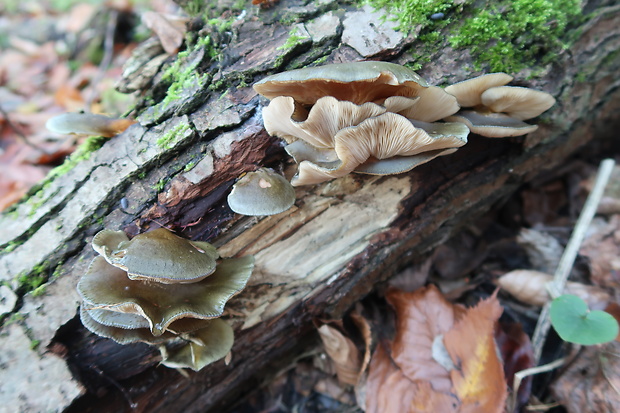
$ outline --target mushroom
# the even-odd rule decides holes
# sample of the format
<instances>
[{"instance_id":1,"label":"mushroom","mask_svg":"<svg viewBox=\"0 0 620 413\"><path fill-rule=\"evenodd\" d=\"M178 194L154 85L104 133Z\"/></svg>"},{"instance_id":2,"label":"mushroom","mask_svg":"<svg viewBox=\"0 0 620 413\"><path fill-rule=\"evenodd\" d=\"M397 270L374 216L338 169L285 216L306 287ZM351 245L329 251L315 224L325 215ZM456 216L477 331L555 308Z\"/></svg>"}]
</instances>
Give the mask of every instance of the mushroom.
<instances>
[{"instance_id":1,"label":"mushroom","mask_svg":"<svg viewBox=\"0 0 620 413\"><path fill-rule=\"evenodd\" d=\"M244 288L253 270L254 260L252 256L220 260L216 249L210 243L186 240L163 228L133 237L132 241L121 231L103 230L93 238L93 248L102 255L94 258L87 272L79 280L77 290L83 301L80 311L80 317L85 327L92 332L120 343L144 342L159 346L164 364L173 367L187 367L197 370L214 361L223 357L230 351L233 341L233 330L227 323L219 319L228 300Z\"/></svg>"},{"instance_id":2,"label":"mushroom","mask_svg":"<svg viewBox=\"0 0 620 413\"><path fill-rule=\"evenodd\" d=\"M526 88L506 86L513 78L505 73L493 73L471 79L446 87L445 91L455 96L462 107L471 108L467 110L462 110L455 114L445 118L446 121L461 122L467 125L472 132L488 137L503 137L524 135L538 129L537 125L531 125L522 121L538 116L555 104L555 99L547 93Z\"/></svg>"},{"instance_id":3,"label":"mushroom","mask_svg":"<svg viewBox=\"0 0 620 413\"><path fill-rule=\"evenodd\" d=\"M164 284L156 282L129 279L126 272L109 264L101 257L96 257L87 272L78 282L78 291L83 300L94 308L140 315L147 321L152 334L156 336L162 335L174 321L183 318L209 319L221 316L226 302L245 287L253 268L253 257L248 256L240 258L223 260L212 275L200 281L192 283Z\"/></svg>"},{"instance_id":4,"label":"mushroom","mask_svg":"<svg viewBox=\"0 0 620 413\"><path fill-rule=\"evenodd\" d=\"M291 184L281 175L270 169L266 168L261 168L254 172L250 172L242 176L233 186L233 188L227 199L230 207L233 211L240 214L252 216L267 215L274 215L285 211L291 207L295 201L295 191Z\"/></svg>"},{"instance_id":5,"label":"mushroom","mask_svg":"<svg viewBox=\"0 0 620 413\"><path fill-rule=\"evenodd\" d=\"M149 232L138 235L131 240L121 231L103 230L96 235L93 240L93 248L103 256L107 262L127 272L131 280L150 280L162 283L191 283L199 281L213 273L216 267L216 260L219 256L216 249L210 243L186 240L173 234L165 228L160 228Z\"/></svg>"},{"instance_id":6,"label":"mushroom","mask_svg":"<svg viewBox=\"0 0 620 413\"><path fill-rule=\"evenodd\" d=\"M117 119L108 117L103 115L88 113L66 113L50 118L46 123L46 128L54 133L65 134L81 134L95 136L112 137L122 132L137 121L129 119Z\"/></svg>"},{"instance_id":7,"label":"mushroom","mask_svg":"<svg viewBox=\"0 0 620 413\"><path fill-rule=\"evenodd\" d=\"M440 155L444 155L465 144L469 130L461 123L433 123L411 120L399 114L388 111L388 107L406 108L418 105L418 99L386 99L383 106L370 102L359 105L328 96L320 98L310 110L305 121L294 120L295 104L291 97L276 97L264 112L265 124L268 133L285 139L290 144L285 148L299 165L298 173L291 182L293 186L312 184L343 176L360 168L359 172L377 174L392 174L405 172Z\"/></svg>"},{"instance_id":8,"label":"mushroom","mask_svg":"<svg viewBox=\"0 0 620 413\"><path fill-rule=\"evenodd\" d=\"M254 85L256 92L270 99L280 96L291 96L299 105L306 106L313 105L322 97L331 96L341 101L347 101L360 105L367 102L382 103L391 96L420 97L420 103L408 113L407 117L428 122L436 121L457 112L459 107L455 99L440 88L431 86L415 72L403 66L387 62L366 61L360 62L334 64L293 70L268 76Z\"/></svg>"},{"instance_id":9,"label":"mushroom","mask_svg":"<svg viewBox=\"0 0 620 413\"><path fill-rule=\"evenodd\" d=\"M262 112L267 133L284 139L288 144L285 148L299 165L298 173L291 182L293 186L318 183L354 172L377 174L391 174L405 172L440 155L445 155L465 144L468 129L461 125L432 123L458 111L459 107L454 96L437 87L431 86L417 74L405 67L393 63L365 62L336 64L295 70L272 75L254 85L255 91L273 100Z\"/></svg>"}]
</instances>

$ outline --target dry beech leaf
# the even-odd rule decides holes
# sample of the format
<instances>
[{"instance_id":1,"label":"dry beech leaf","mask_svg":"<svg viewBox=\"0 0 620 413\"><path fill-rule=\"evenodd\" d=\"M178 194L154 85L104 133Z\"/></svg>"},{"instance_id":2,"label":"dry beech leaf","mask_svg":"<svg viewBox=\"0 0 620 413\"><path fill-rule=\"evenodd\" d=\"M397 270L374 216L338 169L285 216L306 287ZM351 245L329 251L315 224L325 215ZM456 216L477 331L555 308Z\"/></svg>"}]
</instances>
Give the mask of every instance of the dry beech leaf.
<instances>
[{"instance_id":1,"label":"dry beech leaf","mask_svg":"<svg viewBox=\"0 0 620 413\"><path fill-rule=\"evenodd\" d=\"M366 413L402 412L431 413L439 412L444 413L457 412L458 406L456 399L446 394L434 391L428 382L410 380L393 362L383 345L379 345L373 354L369 369L366 392Z\"/></svg>"},{"instance_id":2,"label":"dry beech leaf","mask_svg":"<svg viewBox=\"0 0 620 413\"><path fill-rule=\"evenodd\" d=\"M392 358L410 380L423 380L431 382L433 389L437 391L447 392L452 387L448 371L440 364L434 360L432 352L433 343L436 337L444 334L452 328L455 322L463 312L464 308L460 306L455 306L446 300L436 287L430 286L411 293L392 290L386 294L386 298L395 310L397 317L396 334L392 347Z\"/></svg>"},{"instance_id":3,"label":"dry beech leaf","mask_svg":"<svg viewBox=\"0 0 620 413\"><path fill-rule=\"evenodd\" d=\"M338 378L341 383L355 385L359 374L361 365L359 352L352 340L345 336L337 329L326 324L317 329L324 345L325 351L334 362Z\"/></svg>"},{"instance_id":4,"label":"dry beech leaf","mask_svg":"<svg viewBox=\"0 0 620 413\"><path fill-rule=\"evenodd\" d=\"M503 412L507 393L502 363L498 357L494 337L494 325L499 318L503 310L495 294L466 311L462 319L449 331L444 336L444 344L454 363L458 368L450 371L454 390L461 403L460 412L493 413Z\"/></svg>"},{"instance_id":5,"label":"dry beech leaf","mask_svg":"<svg viewBox=\"0 0 620 413\"><path fill-rule=\"evenodd\" d=\"M542 306L551 300L546 285L553 280L553 276L542 272L531 270L513 270L498 278L496 282L500 287L522 302L531 305L538 306ZM575 282L568 282L563 293L575 295L587 302L590 309L604 309L610 298L609 294L602 288Z\"/></svg>"},{"instance_id":6,"label":"dry beech leaf","mask_svg":"<svg viewBox=\"0 0 620 413\"><path fill-rule=\"evenodd\" d=\"M614 215L606 225L595 228L595 232L588 236L583 243L580 249L579 253L589 259L591 278L594 284L605 287L619 288L620 284L620 215Z\"/></svg>"},{"instance_id":7,"label":"dry beech leaf","mask_svg":"<svg viewBox=\"0 0 620 413\"><path fill-rule=\"evenodd\" d=\"M461 412L498 413L504 410L507 393L502 365L497 354L494 338L494 325L501 314L502 309L495 295L481 302L475 307L468 309L448 303L434 285L412 293L408 293L392 290L387 293L387 298L397 314L396 336L389 353L389 345L380 345L372 356L367 380L365 408L367 412L402 412L406 413L427 412ZM442 364L451 365L445 368L434 359L441 345L449 361Z\"/></svg>"},{"instance_id":8,"label":"dry beech leaf","mask_svg":"<svg viewBox=\"0 0 620 413\"><path fill-rule=\"evenodd\" d=\"M184 39L185 30L185 20L174 16L166 15L156 12L148 11L143 13L142 20L146 26L156 34L160 41L164 50L169 54L176 54Z\"/></svg>"}]
</instances>

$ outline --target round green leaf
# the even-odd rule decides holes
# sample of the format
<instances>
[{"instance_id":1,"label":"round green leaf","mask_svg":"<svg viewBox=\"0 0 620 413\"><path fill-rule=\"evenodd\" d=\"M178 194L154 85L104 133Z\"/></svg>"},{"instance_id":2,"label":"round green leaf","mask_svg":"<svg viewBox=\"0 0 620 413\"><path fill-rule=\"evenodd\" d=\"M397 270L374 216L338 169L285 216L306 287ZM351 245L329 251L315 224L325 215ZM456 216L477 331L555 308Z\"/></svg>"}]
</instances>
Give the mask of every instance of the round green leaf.
<instances>
[{"instance_id":1,"label":"round green leaf","mask_svg":"<svg viewBox=\"0 0 620 413\"><path fill-rule=\"evenodd\" d=\"M584 345L591 345L604 343L612 341L617 337L619 330L618 321L611 315L603 311L590 311L586 303L581 299L573 295L562 295L552 301L550 309L550 316L552 325L563 340L574 343Z\"/></svg>"}]
</instances>

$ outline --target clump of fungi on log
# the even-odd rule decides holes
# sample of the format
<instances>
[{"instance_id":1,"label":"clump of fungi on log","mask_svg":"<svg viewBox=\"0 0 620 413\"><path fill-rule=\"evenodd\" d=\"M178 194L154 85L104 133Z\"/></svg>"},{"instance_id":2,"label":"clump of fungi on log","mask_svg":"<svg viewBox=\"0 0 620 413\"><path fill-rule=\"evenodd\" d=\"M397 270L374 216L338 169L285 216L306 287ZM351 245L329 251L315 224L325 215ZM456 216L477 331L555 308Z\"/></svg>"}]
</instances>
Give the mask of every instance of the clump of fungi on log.
<instances>
[{"instance_id":1,"label":"clump of fungi on log","mask_svg":"<svg viewBox=\"0 0 620 413\"><path fill-rule=\"evenodd\" d=\"M253 270L254 260L252 256L220 260L217 250L208 242L192 241L177 236L166 229L161 228L135 236L131 241L123 231L103 230L95 236L92 243L93 247L100 255L94 258L87 272L81 278L78 284L78 291L83 301L80 311L81 321L87 329L96 334L113 340L121 344L144 342L158 347L162 356L162 364L171 367L198 370L211 363L225 357L231 350L234 338L231 326L219 317L223 314L225 303L244 288Z\"/></svg>"}]
</instances>

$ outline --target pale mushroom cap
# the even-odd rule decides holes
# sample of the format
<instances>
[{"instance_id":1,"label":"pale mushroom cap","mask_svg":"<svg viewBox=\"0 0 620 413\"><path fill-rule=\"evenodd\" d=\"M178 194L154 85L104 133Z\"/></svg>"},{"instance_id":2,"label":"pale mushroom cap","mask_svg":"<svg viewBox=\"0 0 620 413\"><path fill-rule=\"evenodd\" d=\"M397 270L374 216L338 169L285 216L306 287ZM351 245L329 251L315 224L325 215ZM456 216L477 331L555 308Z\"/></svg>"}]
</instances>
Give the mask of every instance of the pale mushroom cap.
<instances>
[{"instance_id":1,"label":"pale mushroom cap","mask_svg":"<svg viewBox=\"0 0 620 413\"><path fill-rule=\"evenodd\" d=\"M387 62L366 61L362 62L334 64L293 70L272 75L265 78L255 84L254 89L262 95L270 99L280 96L291 96L298 102L305 105L314 104L320 97L329 96L359 104L380 100L396 95L415 96L417 90L428 87L428 83L415 72L403 66Z\"/></svg>"},{"instance_id":2,"label":"pale mushroom cap","mask_svg":"<svg viewBox=\"0 0 620 413\"><path fill-rule=\"evenodd\" d=\"M163 360L162 364L168 367L175 368L190 368L196 372L207 365L223 358L228 354L232 347L234 342L234 333L232 328L224 321L220 319L215 319L210 321L207 327L184 336L184 339L188 340L187 344L180 348L173 351L162 351Z\"/></svg>"},{"instance_id":3,"label":"pale mushroom cap","mask_svg":"<svg viewBox=\"0 0 620 413\"><path fill-rule=\"evenodd\" d=\"M208 319L221 316L226 302L244 288L252 272L254 261L253 257L248 256L240 258L223 260L211 276L192 284L165 284L128 279L124 271L107 263L102 257L96 257L86 273L78 283L78 292L84 301L98 308L141 315L148 320L152 333L157 336L163 334L174 321L185 317L203 319Z\"/></svg>"},{"instance_id":4,"label":"pale mushroom cap","mask_svg":"<svg viewBox=\"0 0 620 413\"><path fill-rule=\"evenodd\" d=\"M88 113L66 113L50 118L46 123L46 128L54 133L65 134L80 134L96 136L110 137L114 136L123 131L136 121L128 119L117 119L108 117L103 115Z\"/></svg>"},{"instance_id":5,"label":"pale mushroom cap","mask_svg":"<svg viewBox=\"0 0 620 413\"><path fill-rule=\"evenodd\" d=\"M418 123L430 129L430 133L421 128L416 127L411 121L400 115L389 112L376 117L370 118L356 126L345 128L338 132L335 137L335 151L340 162L322 166L313 163L311 159L302 161L299 165L298 173L291 182L295 186L318 183L343 176L355 170L370 159L387 159L395 157L406 157L430 152L432 157L440 156L432 151L456 148L464 145L467 141L468 128L462 124L443 123L431 124L423 122ZM394 162L395 170L402 172L409 170L414 166L405 167L401 164Z\"/></svg>"},{"instance_id":6,"label":"pale mushroom cap","mask_svg":"<svg viewBox=\"0 0 620 413\"><path fill-rule=\"evenodd\" d=\"M514 79L513 77L504 73L491 73L463 81L447 87L444 90L448 93L456 97L459 105L463 107L473 107L481 104L481 96L483 92L490 88L505 85Z\"/></svg>"},{"instance_id":7,"label":"pale mushroom cap","mask_svg":"<svg viewBox=\"0 0 620 413\"><path fill-rule=\"evenodd\" d=\"M338 131L346 127L355 126L366 119L386 112L386 108L370 102L360 105L345 101L340 101L330 96L320 98L309 112L307 118L302 121L296 121L292 119L295 106L293 98L281 96L273 99L263 111L264 125L269 134L285 139L289 143L301 139L318 148L334 148L334 137Z\"/></svg>"},{"instance_id":8,"label":"pale mushroom cap","mask_svg":"<svg viewBox=\"0 0 620 413\"><path fill-rule=\"evenodd\" d=\"M244 215L254 216L265 215L274 215L285 211L291 207L295 201L295 191L291 184L281 175L268 168L261 168L254 172L250 172L243 176L234 185L232 190L227 199L230 207L234 212Z\"/></svg>"},{"instance_id":9,"label":"pale mushroom cap","mask_svg":"<svg viewBox=\"0 0 620 413\"><path fill-rule=\"evenodd\" d=\"M456 97L448 93L443 89L435 86L431 86L420 91L418 95L419 99L419 103L403 111L398 111L398 113L412 120L417 120L427 122L434 122L456 113L460 108Z\"/></svg>"},{"instance_id":10,"label":"pale mushroom cap","mask_svg":"<svg viewBox=\"0 0 620 413\"><path fill-rule=\"evenodd\" d=\"M538 127L537 125L530 125L519 120L500 113L491 113L486 115L473 111L461 111L454 115L446 118L447 121L454 122L461 122L468 126L471 132L487 137L498 138L502 137L519 136L535 131Z\"/></svg>"},{"instance_id":11,"label":"pale mushroom cap","mask_svg":"<svg viewBox=\"0 0 620 413\"><path fill-rule=\"evenodd\" d=\"M130 242L126 240L126 235L121 231L103 230L94 237L93 242L94 249L102 254L109 263L125 270L131 279L142 279L165 283L189 283L198 281L215 272L216 260L219 256L215 247L206 242L190 241L177 236L165 228L160 228L155 230L135 236Z\"/></svg>"},{"instance_id":12,"label":"pale mushroom cap","mask_svg":"<svg viewBox=\"0 0 620 413\"><path fill-rule=\"evenodd\" d=\"M458 149L455 148L451 148L425 152L415 155L402 157L398 156L381 160L371 160L361 165L354 170L355 173L374 175L390 175L404 173L409 171L440 156L447 155L453 153Z\"/></svg>"},{"instance_id":13,"label":"pale mushroom cap","mask_svg":"<svg viewBox=\"0 0 620 413\"><path fill-rule=\"evenodd\" d=\"M482 93L481 98L482 104L490 109L494 112L502 112L515 119L524 120L536 117L551 107L555 104L555 99L549 94L544 92L521 87L500 86L491 88Z\"/></svg>"}]
</instances>

